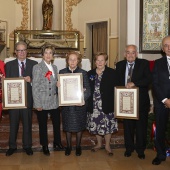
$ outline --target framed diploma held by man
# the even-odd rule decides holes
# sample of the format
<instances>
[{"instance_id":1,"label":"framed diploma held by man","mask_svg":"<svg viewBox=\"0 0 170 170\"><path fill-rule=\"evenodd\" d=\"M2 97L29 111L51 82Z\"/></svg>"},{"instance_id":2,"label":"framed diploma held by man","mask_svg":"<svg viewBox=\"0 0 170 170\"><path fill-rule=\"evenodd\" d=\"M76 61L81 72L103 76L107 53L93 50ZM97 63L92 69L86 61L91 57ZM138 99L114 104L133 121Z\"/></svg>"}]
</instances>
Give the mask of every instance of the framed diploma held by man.
<instances>
[{"instance_id":1,"label":"framed diploma held by man","mask_svg":"<svg viewBox=\"0 0 170 170\"><path fill-rule=\"evenodd\" d=\"M64 106L79 105L83 105L84 103L83 83L83 80L82 73L70 73L66 74L58 74L58 80L60 85L58 90L59 102L59 106Z\"/></svg>"},{"instance_id":2,"label":"framed diploma held by man","mask_svg":"<svg viewBox=\"0 0 170 170\"><path fill-rule=\"evenodd\" d=\"M126 88L121 86L117 86L116 88L115 86L115 96L114 100L115 116L116 118L131 119L139 119L138 111L139 107L139 91L138 87L136 87L129 89Z\"/></svg>"},{"instance_id":3,"label":"framed diploma held by man","mask_svg":"<svg viewBox=\"0 0 170 170\"><path fill-rule=\"evenodd\" d=\"M2 78L2 82L3 98L2 96L3 102L3 109L12 109L27 108L27 92L26 87L27 85L25 80L23 79L25 78L4 78L3 80Z\"/></svg>"}]
</instances>

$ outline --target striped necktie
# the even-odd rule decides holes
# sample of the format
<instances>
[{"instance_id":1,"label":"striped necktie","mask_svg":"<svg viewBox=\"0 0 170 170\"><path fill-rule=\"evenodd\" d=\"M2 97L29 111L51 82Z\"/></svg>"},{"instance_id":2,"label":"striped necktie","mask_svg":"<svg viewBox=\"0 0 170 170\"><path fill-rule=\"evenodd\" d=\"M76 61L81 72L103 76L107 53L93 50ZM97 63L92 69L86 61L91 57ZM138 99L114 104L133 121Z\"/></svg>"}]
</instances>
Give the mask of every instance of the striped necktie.
<instances>
[{"instance_id":1,"label":"striped necktie","mask_svg":"<svg viewBox=\"0 0 170 170\"><path fill-rule=\"evenodd\" d=\"M133 64L129 64L130 67L128 71L127 82L127 83L131 82L132 75L133 69Z\"/></svg>"}]
</instances>

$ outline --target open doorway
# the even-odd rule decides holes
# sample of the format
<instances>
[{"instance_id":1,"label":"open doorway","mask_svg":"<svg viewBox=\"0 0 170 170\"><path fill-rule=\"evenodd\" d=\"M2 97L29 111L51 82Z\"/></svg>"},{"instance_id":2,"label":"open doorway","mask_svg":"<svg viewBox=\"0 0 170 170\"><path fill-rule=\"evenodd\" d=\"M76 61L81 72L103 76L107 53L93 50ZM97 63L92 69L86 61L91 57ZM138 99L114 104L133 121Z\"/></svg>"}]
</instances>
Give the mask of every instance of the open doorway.
<instances>
[{"instance_id":1,"label":"open doorway","mask_svg":"<svg viewBox=\"0 0 170 170\"><path fill-rule=\"evenodd\" d=\"M102 52L106 52L109 55L109 37L108 38L109 32L109 20L105 20L103 21L98 21L94 22L86 23L85 27L86 40L87 38L86 45L87 49L86 54L88 55L86 55L91 61L92 68L95 68L94 60L94 56L98 51Z\"/></svg>"}]
</instances>

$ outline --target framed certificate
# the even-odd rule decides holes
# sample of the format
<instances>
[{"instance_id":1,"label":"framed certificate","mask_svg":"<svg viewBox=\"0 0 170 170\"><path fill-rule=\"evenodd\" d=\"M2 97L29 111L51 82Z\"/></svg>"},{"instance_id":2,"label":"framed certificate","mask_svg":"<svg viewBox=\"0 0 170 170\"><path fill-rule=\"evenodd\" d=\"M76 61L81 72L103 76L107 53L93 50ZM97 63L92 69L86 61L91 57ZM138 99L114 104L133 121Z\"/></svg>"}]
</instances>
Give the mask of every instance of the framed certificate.
<instances>
[{"instance_id":1,"label":"framed certificate","mask_svg":"<svg viewBox=\"0 0 170 170\"><path fill-rule=\"evenodd\" d=\"M124 87L119 86L115 87L115 96L114 100L115 116L116 118L131 119L139 119L138 108L139 110L139 96L138 91L139 91L137 87L129 89L128 89Z\"/></svg>"},{"instance_id":2,"label":"framed certificate","mask_svg":"<svg viewBox=\"0 0 170 170\"><path fill-rule=\"evenodd\" d=\"M2 85L3 95L2 99L3 103L3 109L12 109L27 108L27 97L26 99L27 94L26 85L27 87L26 80L25 82L24 78L3 78L2 81Z\"/></svg>"},{"instance_id":3,"label":"framed certificate","mask_svg":"<svg viewBox=\"0 0 170 170\"><path fill-rule=\"evenodd\" d=\"M58 80L60 84L59 91L58 90L59 102L59 106L64 106L79 105L83 105L84 103L83 83L83 80L82 73L70 73L68 74L58 74Z\"/></svg>"}]
</instances>

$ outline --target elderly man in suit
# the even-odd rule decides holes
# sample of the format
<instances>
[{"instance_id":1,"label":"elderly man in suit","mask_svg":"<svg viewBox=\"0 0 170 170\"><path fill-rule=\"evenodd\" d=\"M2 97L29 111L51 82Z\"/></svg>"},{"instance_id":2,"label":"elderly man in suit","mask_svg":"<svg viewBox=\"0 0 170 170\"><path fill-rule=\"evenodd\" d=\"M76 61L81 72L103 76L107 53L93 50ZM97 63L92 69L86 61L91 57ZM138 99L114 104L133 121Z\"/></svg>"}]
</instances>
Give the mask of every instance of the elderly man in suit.
<instances>
[{"instance_id":1,"label":"elderly man in suit","mask_svg":"<svg viewBox=\"0 0 170 170\"><path fill-rule=\"evenodd\" d=\"M157 155L153 161L152 160L152 164L157 165L159 165L161 162L166 160L166 156L165 137L165 133L168 120L170 104L170 36L167 36L163 38L162 43L162 49L165 54L163 57L155 61L154 67L153 70L153 80L154 100L154 108L156 116L156 134L155 145L157 153Z\"/></svg>"},{"instance_id":2,"label":"elderly man in suit","mask_svg":"<svg viewBox=\"0 0 170 170\"><path fill-rule=\"evenodd\" d=\"M19 125L20 119L22 120L23 130L23 148L28 156L33 154L32 148L32 102L33 104L32 97L32 88L31 84L32 78L32 70L33 66L37 64L37 62L26 58L27 56L27 45L25 42L21 41L15 44L15 51L17 58L14 60L7 63L6 64L5 70L6 74L6 78L23 77L27 83L27 108L25 109L13 109L9 110L10 126L9 147L9 148L6 153L6 157L11 155L17 150L17 146L16 141Z\"/></svg>"},{"instance_id":3,"label":"elderly man in suit","mask_svg":"<svg viewBox=\"0 0 170 170\"><path fill-rule=\"evenodd\" d=\"M131 88L135 87L135 86L139 88L139 120L124 119L123 121L124 129L124 134L125 146L126 150L124 154L125 157L130 157L132 153L135 149L140 159L145 159L145 156L144 151L146 147L147 130L148 114L150 106L150 103L148 91L148 87L151 81L151 74L148 61L144 59L138 59L137 56L138 55L137 51L137 47L134 45L127 45L125 49L125 60L121 61L116 64L116 70L118 77L119 84L120 86L124 86L127 88ZM134 141L134 137L136 131L136 144Z\"/></svg>"},{"instance_id":4,"label":"elderly man in suit","mask_svg":"<svg viewBox=\"0 0 170 170\"><path fill-rule=\"evenodd\" d=\"M42 50L43 60L37 65L33 67L33 82L32 80L33 91L34 107L37 111L37 115L39 123L39 128L40 144L42 145L43 153L47 156L51 155L50 154L48 147L48 140L47 127L48 113L50 113L53 125L53 130L54 138L53 145L54 149L64 149L64 148L61 143L60 126L60 113L58 100L57 85L57 74L58 76L57 70L57 66L52 64L53 56L55 49L52 45L47 45L42 48Z\"/></svg>"}]
</instances>

